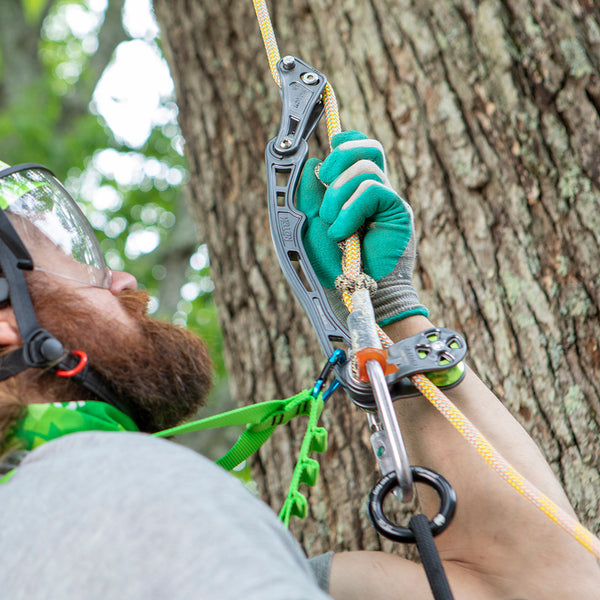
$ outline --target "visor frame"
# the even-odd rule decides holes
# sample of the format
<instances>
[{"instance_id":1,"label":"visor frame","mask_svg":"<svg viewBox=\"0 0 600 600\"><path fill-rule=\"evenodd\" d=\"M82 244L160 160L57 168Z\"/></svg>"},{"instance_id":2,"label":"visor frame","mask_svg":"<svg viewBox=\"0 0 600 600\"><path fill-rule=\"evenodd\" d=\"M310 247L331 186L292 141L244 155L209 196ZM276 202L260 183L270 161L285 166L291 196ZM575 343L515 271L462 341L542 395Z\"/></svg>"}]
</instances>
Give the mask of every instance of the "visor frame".
<instances>
[{"instance_id":1,"label":"visor frame","mask_svg":"<svg viewBox=\"0 0 600 600\"><path fill-rule=\"evenodd\" d=\"M30 218L16 210L12 211L11 207L5 199L0 196L0 210L3 214L0 220L0 236L18 260L19 268L26 270L37 270L91 286L109 290L112 282L112 271L107 265L96 235L89 221L75 200L49 168L37 163L23 163L0 170L0 180L4 179L12 175L29 171L41 171L46 173L45 181L30 180L32 184L46 186L51 189L54 205L59 203L77 226L77 236L84 236L94 262L78 260L71 250L70 255L59 242L33 222ZM33 256L27 245L27 240L20 235L10 220L9 215L21 217L29 226L33 227L60 249L75 262L90 269L89 277L75 277L50 269L36 266ZM74 234L61 221L60 225L70 236ZM95 270L97 276L91 275L91 269ZM23 195L34 191L29 189ZM44 211L36 210L40 215ZM17 205L14 201L12 206Z\"/></svg>"}]
</instances>

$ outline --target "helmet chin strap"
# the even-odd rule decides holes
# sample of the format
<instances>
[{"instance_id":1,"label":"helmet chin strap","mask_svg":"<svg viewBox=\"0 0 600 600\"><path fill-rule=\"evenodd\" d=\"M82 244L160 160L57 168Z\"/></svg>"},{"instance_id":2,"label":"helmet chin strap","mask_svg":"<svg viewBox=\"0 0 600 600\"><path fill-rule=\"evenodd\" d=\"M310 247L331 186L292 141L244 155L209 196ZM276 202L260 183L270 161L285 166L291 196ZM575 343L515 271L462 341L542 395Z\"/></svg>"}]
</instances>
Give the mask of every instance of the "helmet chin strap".
<instances>
[{"instance_id":1,"label":"helmet chin strap","mask_svg":"<svg viewBox=\"0 0 600 600\"><path fill-rule=\"evenodd\" d=\"M22 347L7 353L0 358L0 381L5 380L29 368L39 368L63 377L67 377L96 395L98 399L114 406L123 412L137 423L144 422L144 411L125 398L119 395L107 379L87 363L87 357L84 352L77 351L71 352L65 349L60 341L39 325L35 313L23 271L33 269L33 262L31 256L14 230L3 210L0 210L0 226L4 234L0 239L0 263L4 276L0 278L0 305L10 302L13 309L23 343Z\"/></svg>"}]
</instances>

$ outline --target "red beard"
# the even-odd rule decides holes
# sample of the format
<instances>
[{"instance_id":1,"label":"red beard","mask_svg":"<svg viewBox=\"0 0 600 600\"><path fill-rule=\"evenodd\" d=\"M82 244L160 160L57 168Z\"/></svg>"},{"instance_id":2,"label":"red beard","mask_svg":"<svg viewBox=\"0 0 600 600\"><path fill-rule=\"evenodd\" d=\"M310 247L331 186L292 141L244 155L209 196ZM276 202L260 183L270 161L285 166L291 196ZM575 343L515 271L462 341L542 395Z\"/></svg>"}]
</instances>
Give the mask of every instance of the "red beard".
<instances>
[{"instance_id":1,"label":"red beard","mask_svg":"<svg viewBox=\"0 0 600 600\"><path fill-rule=\"evenodd\" d=\"M138 332L111 321L109 315L100 314L76 293L64 287L48 286L48 279L32 272L28 277L28 283L39 325L50 332L69 350L83 350L88 356L90 365L108 380L120 395L143 415L137 424L142 431L153 432L173 426L195 414L204 403L211 386L211 362L205 345L196 335L176 326L149 318L146 314L148 295L142 291L124 291L118 297L125 311L134 318ZM28 403L27 394L42 398L44 402L97 399L91 392L73 382L39 370L30 369L17 377L19 402L21 406Z\"/></svg>"}]
</instances>

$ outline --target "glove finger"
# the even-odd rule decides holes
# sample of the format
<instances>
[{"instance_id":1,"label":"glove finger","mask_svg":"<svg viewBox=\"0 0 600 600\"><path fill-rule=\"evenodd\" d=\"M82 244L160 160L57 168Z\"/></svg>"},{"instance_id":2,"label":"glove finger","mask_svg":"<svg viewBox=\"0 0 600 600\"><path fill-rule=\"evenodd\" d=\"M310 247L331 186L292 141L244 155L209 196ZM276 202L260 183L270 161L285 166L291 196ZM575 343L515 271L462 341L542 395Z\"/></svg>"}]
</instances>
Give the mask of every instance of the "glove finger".
<instances>
[{"instance_id":1,"label":"glove finger","mask_svg":"<svg viewBox=\"0 0 600 600\"><path fill-rule=\"evenodd\" d=\"M370 139L366 135L361 132L354 130L346 130L348 131L343 131L334 135L331 140L331 148L334 149L338 147L341 144L348 141L365 140Z\"/></svg>"},{"instance_id":2,"label":"glove finger","mask_svg":"<svg viewBox=\"0 0 600 600\"><path fill-rule=\"evenodd\" d=\"M319 171L319 179L326 185L332 184L340 175L354 164L362 160L372 161L379 169L385 173L386 169L385 155L382 146L378 141L368 139L364 140L359 140L346 141L338 145L327 157L323 162Z\"/></svg>"},{"instance_id":3,"label":"glove finger","mask_svg":"<svg viewBox=\"0 0 600 600\"><path fill-rule=\"evenodd\" d=\"M385 174L373 161L367 160L360 160L353 164L336 178L330 186L335 189L341 188L354 178L361 175L368 174L385 185L391 187Z\"/></svg>"},{"instance_id":4,"label":"glove finger","mask_svg":"<svg viewBox=\"0 0 600 600\"><path fill-rule=\"evenodd\" d=\"M368 227L362 242L362 259L364 271L378 282L399 268L402 263L401 258L410 250L409 245L413 230L412 223L408 219L402 222L392 223L373 223ZM405 262L412 266L414 258ZM406 277L410 278L413 271Z\"/></svg>"},{"instance_id":5,"label":"glove finger","mask_svg":"<svg viewBox=\"0 0 600 600\"><path fill-rule=\"evenodd\" d=\"M317 177L315 173L315 169L321 162L315 158L311 158L306 163L302 172L296 196L296 208L305 214L310 218L318 216L320 208L326 188Z\"/></svg>"},{"instance_id":6,"label":"glove finger","mask_svg":"<svg viewBox=\"0 0 600 600\"><path fill-rule=\"evenodd\" d=\"M307 219L303 225L302 236L304 247L313 268L321 284L326 288L335 288L335 278L341 273L341 251L337 243L330 239L327 235L327 230L330 224L323 221L319 216L319 211L326 189L315 174L315 168L320 164L319 160L312 158L307 161L301 176L296 197L296 208L305 214Z\"/></svg>"},{"instance_id":7,"label":"glove finger","mask_svg":"<svg viewBox=\"0 0 600 600\"><path fill-rule=\"evenodd\" d=\"M338 275L342 274L341 261L342 257L342 253L338 244L330 239L327 234L328 225L317 218L312 221L309 226L305 227L303 231L303 245L312 266L322 286L327 289L331 289L335 288L335 281Z\"/></svg>"},{"instance_id":8,"label":"glove finger","mask_svg":"<svg viewBox=\"0 0 600 600\"><path fill-rule=\"evenodd\" d=\"M334 185L329 186L326 190L320 210L320 215L323 220L331 224L337 219L344 206L355 197L359 188L364 192L365 186L365 182L382 183L377 174L369 172L354 176L337 189ZM341 177L335 181L340 182ZM370 161L363 161L372 164Z\"/></svg>"},{"instance_id":9,"label":"glove finger","mask_svg":"<svg viewBox=\"0 0 600 600\"><path fill-rule=\"evenodd\" d=\"M392 224L396 223L404 227L405 223L412 224L412 210L395 192L378 182L370 180L366 180L361 183L353 194L343 205L338 215L328 231L330 238L336 241L342 241L357 231L364 223L383 222Z\"/></svg>"}]
</instances>

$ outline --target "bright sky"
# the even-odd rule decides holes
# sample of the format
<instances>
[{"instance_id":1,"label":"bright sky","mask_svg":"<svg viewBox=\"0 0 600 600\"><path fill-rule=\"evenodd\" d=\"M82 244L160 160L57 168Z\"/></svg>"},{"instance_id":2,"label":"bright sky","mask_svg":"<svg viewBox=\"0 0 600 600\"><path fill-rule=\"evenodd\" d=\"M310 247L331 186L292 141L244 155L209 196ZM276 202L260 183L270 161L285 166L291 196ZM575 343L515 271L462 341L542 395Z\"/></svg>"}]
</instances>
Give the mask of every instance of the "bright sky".
<instances>
[{"instance_id":1,"label":"bright sky","mask_svg":"<svg viewBox=\"0 0 600 600\"><path fill-rule=\"evenodd\" d=\"M122 43L118 46L112 60L100 80L93 96L93 109L102 115L116 136L133 148L141 147L149 135L153 126L175 123L177 111L175 103L165 101L173 97L173 84L166 61L162 57L155 41L160 31L154 17L150 0L126 0L123 15L123 26L133 39ZM88 9L75 3L67 5L62 15L64 21L58 20L54 25L54 36L61 36L60 28L63 22L82 43L86 51L93 52L97 46L97 32L102 23L108 0L87 0ZM64 74L68 80L68 62Z\"/></svg>"},{"instance_id":2,"label":"bright sky","mask_svg":"<svg viewBox=\"0 0 600 600\"><path fill-rule=\"evenodd\" d=\"M176 151L183 154L183 139L177 128L177 106L173 101L174 85L166 62L162 57L156 42L159 31L149 0L126 0L123 13L123 26L133 39L121 43L116 49L112 59L99 81L92 99L91 110L102 116L119 142L123 142L133 149L142 147L155 126L171 128L172 143ZM95 153L92 168L85 171L81 183L81 196L91 200L98 212L90 216L94 226L103 228L108 235L116 236L123 232L117 218L107 224L106 217L102 212L117 209L120 203L119 195L112 186L99 186L99 174L111 178L121 185L140 185L146 177L151 177L158 185L179 185L185 175L181 168L173 168L154 158L148 158L138 152L119 152L113 149L105 149ZM64 38L66 28L80 40L85 51L92 54L97 48L97 34L102 24L108 0L87 0L87 7L75 3L65 5L59 19L52 20L45 33L58 39ZM152 251L159 242L158 234L150 228L128 236L126 252L129 258ZM61 65L65 81L79 76L77 61L66 61Z\"/></svg>"},{"instance_id":3,"label":"bright sky","mask_svg":"<svg viewBox=\"0 0 600 600\"><path fill-rule=\"evenodd\" d=\"M140 185L146 177L152 177L156 185L179 185L186 174L180 167L171 168L165 163L135 151L143 146L154 127L162 126L165 133L170 130L171 143L178 154L183 154L184 141L177 126L177 105L173 102L174 86L166 61L162 57L156 42L159 31L151 6L151 0L126 0L123 15L123 25L132 39L121 43L117 48L109 65L103 74L94 92L91 109L103 117L117 139L135 150L123 153L113 149L102 149L94 155L91 169L86 169L79 182L81 197L91 200L96 211L88 215L93 226L104 230L106 234L115 237L122 234L127 224L123 218L108 218L109 211L119 208L121 198L113 186L101 185L101 175L111 178L121 185ZM67 4L61 18L51 25L47 35L60 39L66 26L80 40L85 51L91 54L97 49L97 36L109 0L86 0L87 8L76 4ZM154 250L161 240L158 232L150 225L128 234L125 253L130 260ZM181 290L182 299L192 301L200 293L212 291L212 281L206 277L185 283ZM190 265L197 271L208 265L208 251L203 244L191 258ZM78 77L75 64L65 63L64 81ZM122 264L110 264L111 260L119 262L119 257L106 255L111 268L122 268ZM148 223L155 222L150 214ZM153 210L151 206L143 209Z\"/></svg>"}]
</instances>

